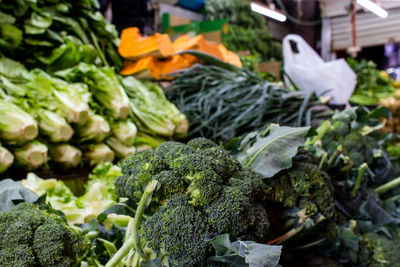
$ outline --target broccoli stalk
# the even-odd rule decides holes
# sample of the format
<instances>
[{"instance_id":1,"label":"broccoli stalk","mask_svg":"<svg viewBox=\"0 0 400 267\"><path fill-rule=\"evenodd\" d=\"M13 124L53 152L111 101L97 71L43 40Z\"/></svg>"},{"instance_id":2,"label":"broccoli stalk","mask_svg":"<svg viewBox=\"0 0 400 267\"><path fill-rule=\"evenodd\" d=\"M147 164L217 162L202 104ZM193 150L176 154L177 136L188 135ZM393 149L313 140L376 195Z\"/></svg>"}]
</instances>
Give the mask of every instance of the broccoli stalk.
<instances>
[{"instance_id":1,"label":"broccoli stalk","mask_svg":"<svg viewBox=\"0 0 400 267\"><path fill-rule=\"evenodd\" d=\"M352 196L354 197L358 189L361 184L362 179L366 170L368 169L368 165L365 163L363 163L358 169L358 173L354 187L352 191Z\"/></svg>"},{"instance_id":2,"label":"broccoli stalk","mask_svg":"<svg viewBox=\"0 0 400 267\"><path fill-rule=\"evenodd\" d=\"M117 266L120 261L134 248L138 255L143 259L147 259L148 257L143 250L142 247L139 236L139 230L141 223L144 211L148 204L153 192L156 188L158 183L157 180L152 180L147 186L139 202L136 210L134 219L131 219L128 225L127 230L125 235L126 237L125 241L122 246L107 263L105 267L112 267Z\"/></svg>"},{"instance_id":3,"label":"broccoli stalk","mask_svg":"<svg viewBox=\"0 0 400 267\"><path fill-rule=\"evenodd\" d=\"M330 168L333 164L337 158L343 150L343 149L342 145L339 145L336 149L334 153L332 154L327 163L327 167Z\"/></svg>"},{"instance_id":4,"label":"broccoli stalk","mask_svg":"<svg viewBox=\"0 0 400 267\"><path fill-rule=\"evenodd\" d=\"M400 177L398 177L380 186L375 189L375 192L380 195L390 190L395 188L400 185Z\"/></svg>"},{"instance_id":5,"label":"broccoli stalk","mask_svg":"<svg viewBox=\"0 0 400 267\"><path fill-rule=\"evenodd\" d=\"M306 146L313 145L318 141L322 139L329 131L332 126L331 122L328 120L326 120L318 127L317 132L318 134L312 138L307 140L306 144L305 144Z\"/></svg>"},{"instance_id":6,"label":"broccoli stalk","mask_svg":"<svg viewBox=\"0 0 400 267\"><path fill-rule=\"evenodd\" d=\"M302 223L296 226L284 234L280 236L279 237L267 242L266 244L268 245L281 244L293 237L297 234L301 232L305 227L306 226L304 222L306 218L305 217L300 219L304 221ZM315 225L319 224L320 223L325 220L326 220L326 217L322 215L322 216L319 217L315 223ZM304 208L303 210L299 211L301 212L305 215L306 213Z\"/></svg>"},{"instance_id":7,"label":"broccoli stalk","mask_svg":"<svg viewBox=\"0 0 400 267\"><path fill-rule=\"evenodd\" d=\"M318 167L321 171L327 159L328 155L328 153L326 152L324 152L320 160L320 162Z\"/></svg>"}]
</instances>

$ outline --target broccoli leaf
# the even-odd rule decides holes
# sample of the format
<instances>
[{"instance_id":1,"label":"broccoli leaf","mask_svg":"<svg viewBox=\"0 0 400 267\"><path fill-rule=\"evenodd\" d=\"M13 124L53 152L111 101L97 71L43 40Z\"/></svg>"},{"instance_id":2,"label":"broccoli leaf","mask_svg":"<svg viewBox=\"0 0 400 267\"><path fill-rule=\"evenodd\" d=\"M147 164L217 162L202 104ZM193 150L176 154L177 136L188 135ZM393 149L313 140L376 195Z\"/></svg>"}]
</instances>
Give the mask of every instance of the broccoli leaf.
<instances>
[{"instance_id":1,"label":"broccoli leaf","mask_svg":"<svg viewBox=\"0 0 400 267\"><path fill-rule=\"evenodd\" d=\"M97 218L98 222L102 223L106 220L108 215L111 214L126 215L134 218L136 209L137 206L135 202L131 200L125 200L127 201L117 203L108 208L100 214Z\"/></svg>"},{"instance_id":2,"label":"broccoli leaf","mask_svg":"<svg viewBox=\"0 0 400 267\"><path fill-rule=\"evenodd\" d=\"M270 178L280 171L292 167L292 159L296 154L299 147L303 145L310 129L310 127L292 127L271 125L268 131L269 135L265 136L261 133L255 136L254 133L250 133L252 138L244 138L239 149L240 151L236 157L241 163L266 178Z\"/></svg>"},{"instance_id":3,"label":"broccoli leaf","mask_svg":"<svg viewBox=\"0 0 400 267\"><path fill-rule=\"evenodd\" d=\"M228 234L223 234L213 238L209 241L214 248L217 256L210 257L209 260L211 262L216 262L225 263L229 266L269 267L273 267L278 265L281 253L282 246L275 246L267 245L256 243L252 241L236 241L231 244Z\"/></svg>"},{"instance_id":4,"label":"broccoli leaf","mask_svg":"<svg viewBox=\"0 0 400 267\"><path fill-rule=\"evenodd\" d=\"M272 267L278 265L281 253L282 246L276 246L261 244L250 241L236 241L232 244L239 253L240 256L245 258L245 262L249 264L250 267Z\"/></svg>"},{"instance_id":5,"label":"broccoli leaf","mask_svg":"<svg viewBox=\"0 0 400 267\"><path fill-rule=\"evenodd\" d=\"M33 202L37 201L38 197L35 193L28 189L23 186L20 182L16 182L10 179L6 179L1 181L0 182L0 212L7 210L15 206L13 201L18 200L23 200L26 202L34 203Z\"/></svg>"}]
</instances>

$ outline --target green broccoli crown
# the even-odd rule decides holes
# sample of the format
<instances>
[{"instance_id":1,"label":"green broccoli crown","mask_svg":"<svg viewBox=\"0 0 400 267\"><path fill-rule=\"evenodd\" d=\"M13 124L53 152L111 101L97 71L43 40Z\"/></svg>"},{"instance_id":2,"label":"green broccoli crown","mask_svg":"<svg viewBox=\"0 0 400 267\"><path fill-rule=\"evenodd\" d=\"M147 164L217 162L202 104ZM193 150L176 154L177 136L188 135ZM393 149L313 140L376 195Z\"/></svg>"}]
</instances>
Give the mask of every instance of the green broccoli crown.
<instances>
[{"instance_id":1,"label":"green broccoli crown","mask_svg":"<svg viewBox=\"0 0 400 267\"><path fill-rule=\"evenodd\" d=\"M241 169L240 163L231 157L230 157L229 153L225 151L215 143L208 139L204 138L197 138L193 139L187 143L187 146L194 148L197 152L206 157L210 160L213 168L218 174L224 178L230 178L233 174Z\"/></svg>"},{"instance_id":2,"label":"green broccoli crown","mask_svg":"<svg viewBox=\"0 0 400 267\"><path fill-rule=\"evenodd\" d=\"M171 194L179 192L186 192L191 198L193 205L205 205L216 199L221 191L221 187L233 174L241 169L240 163L229 156L229 154L221 149L213 142L203 138L199 138L199 140L195 139L190 142L191 146L176 142L166 142L162 144L154 151L145 151L139 152L127 158L121 162L121 171L123 175L117 178L115 184L115 188L116 194L120 197L127 197L135 200L139 200L147 184L153 179L160 180L161 184L166 183L170 185L159 187L163 188L154 194L161 202L167 199ZM205 147L205 150L198 150L199 147ZM164 179L167 175L170 179ZM176 182L170 182L171 179Z\"/></svg>"},{"instance_id":3,"label":"green broccoli crown","mask_svg":"<svg viewBox=\"0 0 400 267\"><path fill-rule=\"evenodd\" d=\"M207 245L205 240L208 226L206 218L190 204L187 196L183 194L176 194L171 198L148 220L143 223L142 231L142 235L147 242L147 245L153 249L167 251L170 255L170 259L172 266L200 266L206 257L207 251Z\"/></svg>"},{"instance_id":4,"label":"green broccoli crown","mask_svg":"<svg viewBox=\"0 0 400 267\"><path fill-rule=\"evenodd\" d=\"M21 203L9 211L0 212L0 266L70 266L77 262L77 257L85 252L88 243L79 234L67 226L67 225L62 219L55 215L39 209L37 205L25 203Z\"/></svg>"},{"instance_id":5,"label":"green broccoli crown","mask_svg":"<svg viewBox=\"0 0 400 267\"><path fill-rule=\"evenodd\" d=\"M328 218L334 217L333 189L328 175L319 169L317 165L312 162L303 161L308 158L304 155L300 154L295 157L292 168L282 171L272 178L264 180L266 186L264 193L266 199L282 203L286 207L291 207L306 208L308 212L314 213L314 215L321 214Z\"/></svg>"},{"instance_id":6,"label":"green broccoli crown","mask_svg":"<svg viewBox=\"0 0 400 267\"><path fill-rule=\"evenodd\" d=\"M142 151L137 153L130 157L125 158L120 164L121 170L123 176L118 177L115 182L115 190L116 194L120 197L125 197L130 198L135 200L139 200L141 196L143 191L148 183L152 180L153 176L157 174L166 169L166 167L162 159L153 151Z\"/></svg>"},{"instance_id":7,"label":"green broccoli crown","mask_svg":"<svg viewBox=\"0 0 400 267\"><path fill-rule=\"evenodd\" d=\"M139 152L125 159L121 164L122 175L115 181L115 189L117 194L122 197L127 197L136 201L142 196L145 188L151 180L158 180L158 185L152 196L151 207L145 221L142 225L142 236L150 248L168 252L171 256L172 266L201 266L205 261L208 248L205 244L205 237L228 233L233 238L245 236L253 240L265 240L269 226L267 213L259 203L263 196L264 184L261 177L243 166L213 142L204 138L198 138L190 141L187 145L175 142L165 142L152 152Z\"/></svg>"},{"instance_id":8,"label":"green broccoli crown","mask_svg":"<svg viewBox=\"0 0 400 267\"><path fill-rule=\"evenodd\" d=\"M350 130L350 128L349 123L341 120L336 120L332 123L332 127L331 129L332 133L338 135L343 136L348 134Z\"/></svg>"},{"instance_id":9,"label":"green broccoli crown","mask_svg":"<svg viewBox=\"0 0 400 267\"><path fill-rule=\"evenodd\" d=\"M255 201L255 192L257 191L252 188L252 181L240 180L236 178L232 178L234 185L224 187L223 192L218 198L205 208L205 212L212 231L216 233L228 233L233 236L245 236L249 239L264 240L267 236L269 224L267 212L265 210L260 204ZM248 233L252 233L256 236L249 236ZM260 188L263 188L262 183Z\"/></svg>"},{"instance_id":10,"label":"green broccoli crown","mask_svg":"<svg viewBox=\"0 0 400 267\"><path fill-rule=\"evenodd\" d=\"M399 246L400 242L400 234L398 230L390 232L392 233L392 239L383 234L370 232L363 235L365 247L369 254L370 261L368 266L397 266L400 262L400 256L398 252L400 248Z\"/></svg>"}]
</instances>

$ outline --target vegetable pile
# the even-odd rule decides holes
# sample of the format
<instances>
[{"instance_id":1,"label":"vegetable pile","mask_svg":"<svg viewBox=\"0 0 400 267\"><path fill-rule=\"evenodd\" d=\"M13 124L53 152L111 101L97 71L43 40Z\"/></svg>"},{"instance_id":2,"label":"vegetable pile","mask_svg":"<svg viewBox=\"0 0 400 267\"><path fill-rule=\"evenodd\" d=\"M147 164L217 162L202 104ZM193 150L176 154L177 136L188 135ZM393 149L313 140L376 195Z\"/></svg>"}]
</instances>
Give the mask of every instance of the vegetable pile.
<instances>
[{"instance_id":1,"label":"vegetable pile","mask_svg":"<svg viewBox=\"0 0 400 267\"><path fill-rule=\"evenodd\" d=\"M350 99L351 103L362 105L379 105L382 99L390 97L396 90L387 74L383 75L381 71L376 68L376 64L371 61L362 60L359 62L354 59L349 58L347 61L351 68L353 69L357 76L357 85L355 90L353 94Z\"/></svg>"},{"instance_id":2,"label":"vegetable pile","mask_svg":"<svg viewBox=\"0 0 400 267\"><path fill-rule=\"evenodd\" d=\"M69 223L80 227L79 233L88 246L79 261L90 266L236 266L264 266L289 265L301 262L307 266L317 260L323 264L374 265L384 262L389 265L397 264L400 260L397 255L399 235L399 178L398 157L388 157L386 150L388 136L379 132L389 114L388 110L381 108L370 111L362 106L335 113L330 119L322 122L318 128L270 125L261 131L249 133L225 143L225 151L209 139L195 138L186 143L166 142L154 150L137 152L121 161L120 168L104 163L94 170L83 196L77 198L61 181L41 179L31 173L22 184L40 195L47 193L47 200L39 199L64 212Z\"/></svg>"},{"instance_id":3,"label":"vegetable pile","mask_svg":"<svg viewBox=\"0 0 400 267\"><path fill-rule=\"evenodd\" d=\"M156 148L163 140L174 137L184 137L187 131L188 123L185 117L174 105L167 101L161 89L152 83L143 84L132 77L121 79L110 67L98 67L84 63L51 75L39 69L28 70L22 65L3 56L0 60L0 108L1 172L6 171L14 161L15 166L30 170L43 166L50 160L51 164L62 169L74 168L80 166L82 162L91 166L104 162L111 162L116 158L122 158L138 150Z\"/></svg>"},{"instance_id":4,"label":"vegetable pile","mask_svg":"<svg viewBox=\"0 0 400 267\"><path fill-rule=\"evenodd\" d=\"M207 0L205 3L205 12L206 20L212 20L229 19L229 31L224 38L223 43L229 50L236 51L249 51L253 54L259 54L263 60L282 60L282 49L280 43L273 40L268 32L263 16L256 13L251 10L249 3L238 0Z\"/></svg>"},{"instance_id":5,"label":"vegetable pile","mask_svg":"<svg viewBox=\"0 0 400 267\"><path fill-rule=\"evenodd\" d=\"M70 266L79 263L81 258L85 253L90 244L88 239L86 239L77 231L68 226L65 221L45 205L41 205L28 203L22 203L8 210L0 213L0 234L1 238L0 253L0 264L3 266Z\"/></svg>"},{"instance_id":6,"label":"vegetable pile","mask_svg":"<svg viewBox=\"0 0 400 267\"><path fill-rule=\"evenodd\" d=\"M189 138L201 136L218 141L228 140L255 130L259 130L269 123L279 123L283 125L294 126L310 125L314 122L318 125L318 120L327 117L331 114L331 110L320 102L314 95L308 96L299 91L292 91L278 84L266 81L246 69L227 69L223 67L208 65L195 65L189 69L176 73L174 80L166 92L167 96L188 118L191 124L188 135Z\"/></svg>"},{"instance_id":7,"label":"vegetable pile","mask_svg":"<svg viewBox=\"0 0 400 267\"><path fill-rule=\"evenodd\" d=\"M81 62L103 66L113 65L119 68L123 65L117 52L118 34L114 26L108 23L97 9L99 8L98 2L89 0L60 1L40 0L23 0L19 1L7 0L1 2L0 11L0 50L6 56L24 63L28 68L37 67L52 72L74 66Z\"/></svg>"}]
</instances>

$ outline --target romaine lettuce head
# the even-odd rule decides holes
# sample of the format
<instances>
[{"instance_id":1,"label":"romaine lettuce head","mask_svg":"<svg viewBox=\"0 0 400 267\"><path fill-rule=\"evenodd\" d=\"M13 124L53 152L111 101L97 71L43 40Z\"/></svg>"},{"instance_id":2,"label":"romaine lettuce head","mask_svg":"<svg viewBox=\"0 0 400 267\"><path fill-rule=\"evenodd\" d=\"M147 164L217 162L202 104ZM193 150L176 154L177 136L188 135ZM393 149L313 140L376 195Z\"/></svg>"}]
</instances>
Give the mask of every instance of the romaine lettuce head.
<instances>
[{"instance_id":1,"label":"romaine lettuce head","mask_svg":"<svg viewBox=\"0 0 400 267\"><path fill-rule=\"evenodd\" d=\"M0 99L0 138L10 141L26 141L34 139L38 134L38 128L36 123L34 119L27 113L14 104L9 102L5 100Z\"/></svg>"}]
</instances>

